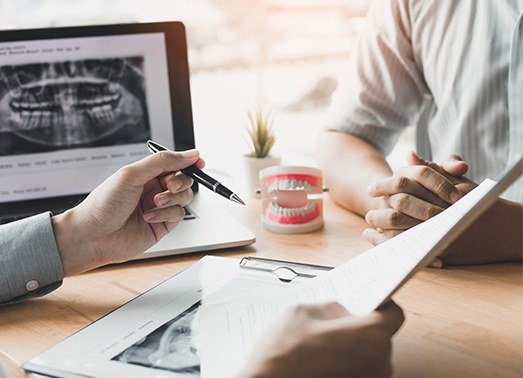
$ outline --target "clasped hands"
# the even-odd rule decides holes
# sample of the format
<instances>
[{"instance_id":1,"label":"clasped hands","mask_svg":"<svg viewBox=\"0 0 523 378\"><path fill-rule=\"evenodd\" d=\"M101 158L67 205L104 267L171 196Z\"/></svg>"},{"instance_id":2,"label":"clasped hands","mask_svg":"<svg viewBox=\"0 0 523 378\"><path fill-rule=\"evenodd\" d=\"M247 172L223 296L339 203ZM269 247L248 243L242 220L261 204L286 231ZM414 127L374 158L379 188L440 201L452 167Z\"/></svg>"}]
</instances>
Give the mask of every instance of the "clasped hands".
<instances>
[{"instance_id":1,"label":"clasped hands","mask_svg":"<svg viewBox=\"0 0 523 378\"><path fill-rule=\"evenodd\" d=\"M469 165L456 155L450 156L442 165L420 158L416 153L412 152L407 157L408 166L402 167L392 176L375 181L367 189L368 195L379 200L379 209L371 210L366 214L365 219L372 228L364 229L363 236L374 245L377 245L438 214L458 200L478 185L462 176L469 170ZM431 266L441 268L444 264L443 258L438 258L432 262Z\"/></svg>"}]
</instances>

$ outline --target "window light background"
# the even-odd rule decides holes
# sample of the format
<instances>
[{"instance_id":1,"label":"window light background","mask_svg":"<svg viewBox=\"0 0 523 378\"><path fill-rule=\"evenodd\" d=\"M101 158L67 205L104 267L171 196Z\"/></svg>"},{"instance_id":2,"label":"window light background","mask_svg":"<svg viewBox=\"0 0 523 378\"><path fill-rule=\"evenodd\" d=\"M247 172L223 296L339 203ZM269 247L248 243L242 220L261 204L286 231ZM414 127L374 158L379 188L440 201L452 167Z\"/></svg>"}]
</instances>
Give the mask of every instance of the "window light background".
<instances>
[{"instance_id":1,"label":"window light background","mask_svg":"<svg viewBox=\"0 0 523 378\"><path fill-rule=\"evenodd\" d=\"M0 0L0 29L6 29L115 23L178 20L185 22L188 35L193 111L197 146L207 161L209 170L229 181L241 178L241 155L249 151L246 137L247 111L254 108L258 102L276 114L274 125L277 140L273 153L283 157L283 163L313 165L317 133L323 125L332 93L338 85L338 78L351 62L359 33L365 25L365 16L371 0L87 0ZM405 152L413 147L413 132L407 132L389 158L394 166L403 165Z\"/></svg>"}]
</instances>

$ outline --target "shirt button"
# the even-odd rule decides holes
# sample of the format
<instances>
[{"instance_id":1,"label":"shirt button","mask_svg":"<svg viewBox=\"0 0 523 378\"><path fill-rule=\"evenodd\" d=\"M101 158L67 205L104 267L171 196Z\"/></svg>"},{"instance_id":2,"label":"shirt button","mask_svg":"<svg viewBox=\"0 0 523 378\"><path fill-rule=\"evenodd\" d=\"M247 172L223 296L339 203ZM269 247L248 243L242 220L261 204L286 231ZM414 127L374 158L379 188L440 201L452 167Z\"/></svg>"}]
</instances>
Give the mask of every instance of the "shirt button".
<instances>
[{"instance_id":1,"label":"shirt button","mask_svg":"<svg viewBox=\"0 0 523 378\"><path fill-rule=\"evenodd\" d=\"M39 282L36 280L31 280L27 282L25 286L28 292L29 291L33 291L39 288Z\"/></svg>"}]
</instances>

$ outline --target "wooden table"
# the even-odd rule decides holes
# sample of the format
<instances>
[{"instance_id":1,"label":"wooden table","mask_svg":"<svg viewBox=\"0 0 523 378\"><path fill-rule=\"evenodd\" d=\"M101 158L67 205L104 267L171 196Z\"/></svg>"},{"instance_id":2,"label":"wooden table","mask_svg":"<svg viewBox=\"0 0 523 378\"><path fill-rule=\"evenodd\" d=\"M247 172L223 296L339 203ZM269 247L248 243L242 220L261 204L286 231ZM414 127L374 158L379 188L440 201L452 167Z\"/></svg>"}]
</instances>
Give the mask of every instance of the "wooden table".
<instances>
[{"instance_id":1,"label":"wooden table","mask_svg":"<svg viewBox=\"0 0 523 378\"><path fill-rule=\"evenodd\" d=\"M394 298L405 310L406 322L394 340L394 364L396 377L523 377L523 277L521 264L499 264L486 266L463 267L440 270L427 269L417 274ZM17 366L139 294L193 263L203 255L189 255L134 262L102 268L66 280L60 289L43 298L8 307L0 307L0 358L9 376L25 376ZM230 207L234 215L250 227L257 235L257 241L252 247L218 252L220 256L238 257L252 255L330 265L337 265L371 247L359 236L365 225L362 219L338 207L326 195L325 202L326 225L323 230L303 235L281 235L270 233L262 228L259 221L260 203L256 200L249 201L247 208Z\"/></svg>"}]
</instances>

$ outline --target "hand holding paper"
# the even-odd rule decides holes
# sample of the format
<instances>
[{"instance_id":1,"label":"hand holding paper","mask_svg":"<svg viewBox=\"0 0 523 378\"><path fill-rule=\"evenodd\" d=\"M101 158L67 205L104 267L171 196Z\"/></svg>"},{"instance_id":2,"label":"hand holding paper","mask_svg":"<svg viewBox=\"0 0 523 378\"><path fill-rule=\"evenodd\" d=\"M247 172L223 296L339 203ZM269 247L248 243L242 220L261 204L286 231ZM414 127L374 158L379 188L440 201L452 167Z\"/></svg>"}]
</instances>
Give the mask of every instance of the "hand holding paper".
<instances>
[{"instance_id":1,"label":"hand holding paper","mask_svg":"<svg viewBox=\"0 0 523 378\"><path fill-rule=\"evenodd\" d=\"M244 378L267 377L311 377L354 377L358 376L381 377L389 377L391 372L390 357L391 349L390 338L399 328L404 320L402 311L396 304L390 303L381 310L364 317L351 316L341 305L333 302L321 305L306 305L298 306L286 312L260 340L255 348L252 356L240 377Z\"/></svg>"},{"instance_id":2,"label":"hand holding paper","mask_svg":"<svg viewBox=\"0 0 523 378\"><path fill-rule=\"evenodd\" d=\"M262 297L251 301L212 306L203 306L200 312L200 324L202 333L206 335L202 343L202 376L229 377L238 374L247 360L256 342L267 330L269 325L285 310L294 305L321 303L328 301L336 301L343 305L352 315L368 315L383 304L413 275L442 251L489 207L510 184L520 176L522 163L521 159L505 176L499 184L491 180L486 180L474 190L446 210L431 219L364 253L306 284L287 289L277 296Z\"/></svg>"}]
</instances>

